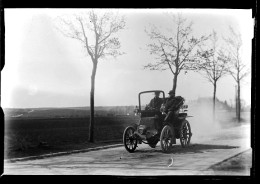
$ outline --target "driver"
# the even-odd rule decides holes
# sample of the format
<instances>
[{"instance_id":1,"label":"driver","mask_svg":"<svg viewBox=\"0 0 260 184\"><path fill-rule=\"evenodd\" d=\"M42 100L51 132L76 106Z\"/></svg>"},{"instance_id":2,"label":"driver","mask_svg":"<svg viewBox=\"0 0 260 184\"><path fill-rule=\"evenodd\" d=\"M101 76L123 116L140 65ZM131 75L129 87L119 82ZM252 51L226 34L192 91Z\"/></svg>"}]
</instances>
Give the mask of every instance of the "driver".
<instances>
[{"instance_id":1,"label":"driver","mask_svg":"<svg viewBox=\"0 0 260 184\"><path fill-rule=\"evenodd\" d=\"M148 107L159 111L161 106L163 102L163 99L161 98L159 98L160 92L159 91L155 91L154 95L155 93L155 95L153 99L151 99L150 104L149 102Z\"/></svg>"}]
</instances>

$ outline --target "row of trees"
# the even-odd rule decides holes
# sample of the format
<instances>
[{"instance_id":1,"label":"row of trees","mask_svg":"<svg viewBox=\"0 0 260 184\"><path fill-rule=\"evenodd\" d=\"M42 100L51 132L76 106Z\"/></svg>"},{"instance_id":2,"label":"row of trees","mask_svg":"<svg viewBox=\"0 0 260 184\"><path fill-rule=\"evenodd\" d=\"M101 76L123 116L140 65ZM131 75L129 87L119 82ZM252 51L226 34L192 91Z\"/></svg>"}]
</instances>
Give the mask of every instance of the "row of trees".
<instances>
[{"instance_id":1,"label":"row of trees","mask_svg":"<svg viewBox=\"0 0 260 184\"><path fill-rule=\"evenodd\" d=\"M192 23L188 21L179 14L177 16L173 15L169 18L173 19L171 27L175 28L169 33L165 33L154 26L150 31L146 31L152 42L148 46L150 50L150 54L155 55L156 62L152 62L144 67L151 70L170 70L173 75L173 85L172 89L176 91L178 75L184 70L185 72L190 71L194 71L198 72L208 80L213 86L213 114L215 117L215 106L217 86L217 82L226 75L231 75L235 80L237 88L237 118L239 122L241 118L240 113L241 108L240 91L242 79L249 74L249 70L243 62L242 63L241 54L242 42L240 34L235 32L232 27L229 27L231 37L223 38L224 42L227 46L226 48L220 46L217 33L213 30L211 34L198 37L193 37Z\"/></svg>"},{"instance_id":2,"label":"row of trees","mask_svg":"<svg viewBox=\"0 0 260 184\"><path fill-rule=\"evenodd\" d=\"M176 15L170 15L172 22L171 31L167 33L154 26L149 30L145 30L150 39L151 43L147 45L151 55L155 56L155 60L147 64L144 68L152 70L169 70L173 75L173 84L172 88L175 92L177 87L178 75L183 71L194 71L198 72L208 79L213 84L213 111L215 108L215 103L217 86L217 82L223 77L228 74L232 76L237 84L238 98L238 108L240 109L240 94L241 80L249 73L246 69L246 65L243 64L240 53L242 43L240 35L230 28L231 36L223 39L229 48L225 49L218 45L218 35L213 30L212 34L198 37L194 37L192 27L192 23L187 21L181 14ZM89 141L94 142L94 105L95 77L99 60L111 56L115 57L123 53L119 52L120 43L116 33L125 28L125 18L112 13L105 13L100 15L92 10L84 15L75 15L73 19L60 18L62 24L61 31L65 36L78 40L86 50L92 61L93 65L91 80L90 103L91 116L90 121L90 128ZM237 118L240 122L240 110ZM93 41L91 44L90 39Z\"/></svg>"}]
</instances>

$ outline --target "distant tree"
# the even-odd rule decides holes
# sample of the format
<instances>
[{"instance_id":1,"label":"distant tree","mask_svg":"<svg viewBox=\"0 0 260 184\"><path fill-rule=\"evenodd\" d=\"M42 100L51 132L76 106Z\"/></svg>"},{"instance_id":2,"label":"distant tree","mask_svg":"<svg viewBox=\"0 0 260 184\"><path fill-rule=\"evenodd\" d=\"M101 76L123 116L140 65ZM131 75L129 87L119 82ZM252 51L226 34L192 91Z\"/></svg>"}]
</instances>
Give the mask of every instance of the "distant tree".
<instances>
[{"instance_id":1,"label":"distant tree","mask_svg":"<svg viewBox=\"0 0 260 184\"><path fill-rule=\"evenodd\" d=\"M230 110L231 108L231 107L228 103L226 99L224 102L224 105L226 110Z\"/></svg>"},{"instance_id":2,"label":"distant tree","mask_svg":"<svg viewBox=\"0 0 260 184\"><path fill-rule=\"evenodd\" d=\"M94 121L95 123L94 115L94 103L95 81L97 67L99 60L111 56L115 57L120 55L124 53L119 52L120 44L119 40L116 36L117 32L125 28L125 22L124 17L119 17L118 15L111 12L106 12L102 14L99 10L99 12L92 10L85 13L87 14L76 15L72 18L67 19L63 18L60 18L60 26L59 30L66 36L77 40L81 43L86 50L91 59L93 65L91 79L90 104L90 123L89 142L94 142Z\"/></svg>"},{"instance_id":3,"label":"distant tree","mask_svg":"<svg viewBox=\"0 0 260 184\"><path fill-rule=\"evenodd\" d=\"M193 30L192 29L192 22L187 24L187 19L183 18L181 14L176 15L170 15L173 25L170 25L174 30L165 28L164 31L159 30L156 26L152 26L149 31L145 30L147 34L151 39L152 43L147 45L149 50L150 50L150 54L155 56L155 62L149 63L143 68L153 70L170 70L173 75L173 83L172 90L176 91L177 85L177 80L178 76L182 70L187 70L192 69L195 61L194 58L196 53L196 49L206 41L209 37L203 36L197 38L192 35ZM170 31L167 34L166 30Z\"/></svg>"},{"instance_id":4,"label":"distant tree","mask_svg":"<svg viewBox=\"0 0 260 184\"><path fill-rule=\"evenodd\" d=\"M235 32L233 28L230 25L229 29L230 33L230 36L224 39L227 45L228 50L230 54L230 63L229 72L231 76L232 76L236 83L237 89L236 87L237 105L236 103L237 109L236 114L238 122L240 122L241 118L241 113L240 115L241 109L241 96L240 98L241 84L242 81L250 72L249 68L246 66L242 60L241 56L242 48L242 42L241 35L239 32Z\"/></svg>"},{"instance_id":5,"label":"distant tree","mask_svg":"<svg viewBox=\"0 0 260 184\"><path fill-rule=\"evenodd\" d=\"M241 111L245 111L244 110L246 107L246 101L244 99L240 99L241 107Z\"/></svg>"},{"instance_id":6,"label":"distant tree","mask_svg":"<svg viewBox=\"0 0 260 184\"><path fill-rule=\"evenodd\" d=\"M231 109L229 110L232 110L233 106L233 101L234 100L230 99L230 105Z\"/></svg>"},{"instance_id":7,"label":"distant tree","mask_svg":"<svg viewBox=\"0 0 260 184\"><path fill-rule=\"evenodd\" d=\"M213 118L215 119L216 98L217 84L218 81L224 76L228 73L228 60L229 62L228 56L224 54L223 50L218 46L218 39L217 34L214 30L209 40L210 41L209 45L208 43L206 49L202 49L198 50L197 54L198 60L196 68L198 72L204 76L213 86Z\"/></svg>"}]
</instances>

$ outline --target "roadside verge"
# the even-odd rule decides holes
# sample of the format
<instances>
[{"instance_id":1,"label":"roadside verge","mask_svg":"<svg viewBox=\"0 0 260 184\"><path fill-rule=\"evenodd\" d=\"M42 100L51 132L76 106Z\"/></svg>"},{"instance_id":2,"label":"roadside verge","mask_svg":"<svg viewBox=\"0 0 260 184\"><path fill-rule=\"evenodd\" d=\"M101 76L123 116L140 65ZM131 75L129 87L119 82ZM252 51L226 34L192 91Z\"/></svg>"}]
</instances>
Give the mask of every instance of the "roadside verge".
<instances>
[{"instance_id":1,"label":"roadside verge","mask_svg":"<svg viewBox=\"0 0 260 184\"><path fill-rule=\"evenodd\" d=\"M116 144L104 146L99 146L97 147L84 149L78 150L67 151L54 153L40 155L34 156L25 157L19 158L5 159L6 162L9 162L24 161L38 159L43 159L48 157L52 157L65 155L77 153L89 152L90 151L95 151L103 149L113 148L123 146L122 142L121 144Z\"/></svg>"}]
</instances>

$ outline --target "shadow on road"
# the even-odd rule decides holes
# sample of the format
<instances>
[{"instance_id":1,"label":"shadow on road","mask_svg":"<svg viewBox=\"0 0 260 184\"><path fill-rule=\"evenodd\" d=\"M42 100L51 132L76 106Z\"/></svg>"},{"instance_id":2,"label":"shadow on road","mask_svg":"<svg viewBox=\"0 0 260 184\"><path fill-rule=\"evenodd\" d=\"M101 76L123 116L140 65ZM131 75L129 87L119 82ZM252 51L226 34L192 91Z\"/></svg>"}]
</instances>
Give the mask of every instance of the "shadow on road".
<instances>
[{"instance_id":1,"label":"shadow on road","mask_svg":"<svg viewBox=\"0 0 260 184\"><path fill-rule=\"evenodd\" d=\"M171 150L167 153L164 154L170 154L174 153L175 154L192 153L202 153L209 150L218 149L231 149L240 148L235 146L221 145L203 144L192 144L187 147L184 148L180 145L174 145ZM159 152L163 153L159 146L157 146L156 149L146 150L148 149L142 150L137 150L134 152L145 153Z\"/></svg>"},{"instance_id":2,"label":"shadow on road","mask_svg":"<svg viewBox=\"0 0 260 184\"><path fill-rule=\"evenodd\" d=\"M170 151L173 153L202 153L202 152L214 149L231 149L240 148L236 146L220 145L204 144L193 144L185 148L182 148L181 145L173 146L172 150Z\"/></svg>"}]
</instances>

